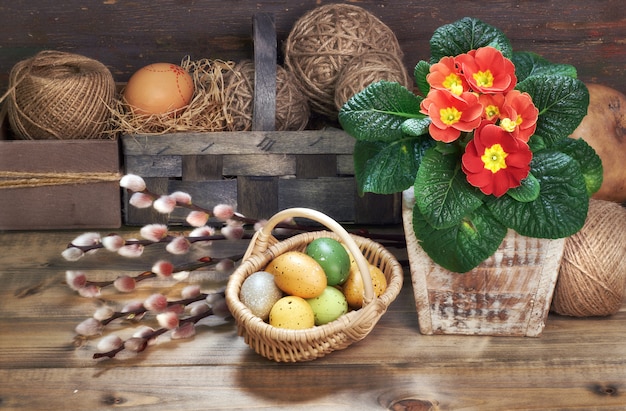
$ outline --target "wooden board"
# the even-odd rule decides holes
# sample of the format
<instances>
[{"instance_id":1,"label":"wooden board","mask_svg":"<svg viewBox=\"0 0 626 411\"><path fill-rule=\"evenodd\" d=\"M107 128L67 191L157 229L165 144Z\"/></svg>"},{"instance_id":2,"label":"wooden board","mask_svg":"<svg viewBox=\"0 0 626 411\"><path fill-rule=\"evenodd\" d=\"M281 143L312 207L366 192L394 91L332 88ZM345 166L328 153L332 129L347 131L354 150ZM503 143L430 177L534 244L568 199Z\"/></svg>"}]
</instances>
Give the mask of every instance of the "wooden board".
<instances>
[{"instance_id":1,"label":"wooden board","mask_svg":"<svg viewBox=\"0 0 626 411\"><path fill-rule=\"evenodd\" d=\"M14 140L0 140L0 172L21 172L23 178L38 178L42 180L53 180L48 186L37 186L37 181L27 182L13 188L0 188L0 229L11 230L76 228L115 228L121 226L120 190L118 181L120 176L119 149L118 140L54 140L36 141ZM6 177L2 181L14 181L17 177Z\"/></svg>"}]
</instances>

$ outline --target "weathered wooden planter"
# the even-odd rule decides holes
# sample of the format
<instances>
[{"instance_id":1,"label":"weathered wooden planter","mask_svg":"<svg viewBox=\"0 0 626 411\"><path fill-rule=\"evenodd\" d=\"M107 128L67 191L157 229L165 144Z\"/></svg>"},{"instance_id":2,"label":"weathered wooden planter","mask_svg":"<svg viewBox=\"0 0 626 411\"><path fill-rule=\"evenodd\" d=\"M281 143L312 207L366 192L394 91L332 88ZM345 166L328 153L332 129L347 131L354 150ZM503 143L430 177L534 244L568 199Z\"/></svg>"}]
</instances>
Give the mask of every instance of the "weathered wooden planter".
<instances>
[{"instance_id":1,"label":"weathered wooden planter","mask_svg":"<svg viewBox=\"0 0 626 411\"><path fill-rule=\"evenodd\" d=\"M451 334L538 337L542 332L548 315L566 239L549 240L524 237L510 230L499 248L494 255L469 272L461 274L448 271L432 261L420 246L413 230L412 217L412 204L403 201L402 214L412 281L420 332L424 334Z\"/></svg>"}]
</instances>

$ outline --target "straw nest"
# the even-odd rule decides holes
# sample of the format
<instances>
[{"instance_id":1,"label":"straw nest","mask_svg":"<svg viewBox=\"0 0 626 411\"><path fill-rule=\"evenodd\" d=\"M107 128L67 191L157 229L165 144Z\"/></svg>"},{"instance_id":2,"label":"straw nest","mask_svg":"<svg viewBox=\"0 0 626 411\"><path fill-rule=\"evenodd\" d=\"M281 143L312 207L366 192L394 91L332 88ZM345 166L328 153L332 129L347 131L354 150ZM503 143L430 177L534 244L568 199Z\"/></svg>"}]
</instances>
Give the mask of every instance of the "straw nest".
<instances>
[{"instance_id":1,"label":"straw nest","mask_svg":"<svg viewBox=\"0 0 626 411\"><path fill-rule=\"evenodd\" d=\"M227 91L224 85L224 76L233 70L235 63L230 61L203 59L193 61L186 57L179 65L189 72L193 79L195 90L192 100L188 106L182 110L169 113L146 115L134 115L130 107L122 97L118 99L111 109L113 113L113 131L130 134L160 134L180 132L205 132L226 130L232 119L227 110Z\"/></svg>"}]
</instances>

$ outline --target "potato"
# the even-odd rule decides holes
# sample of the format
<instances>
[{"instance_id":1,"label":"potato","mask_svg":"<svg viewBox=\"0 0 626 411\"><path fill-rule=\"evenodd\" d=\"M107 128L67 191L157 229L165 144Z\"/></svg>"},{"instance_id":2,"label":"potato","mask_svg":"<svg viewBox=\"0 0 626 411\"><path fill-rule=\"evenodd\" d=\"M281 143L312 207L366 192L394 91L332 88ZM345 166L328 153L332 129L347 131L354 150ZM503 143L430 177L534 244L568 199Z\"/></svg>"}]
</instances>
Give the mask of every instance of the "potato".
<instances>
[{"instance_id":1,"label":"potato","mask_svg":"<svg viewBox=\"0 0 626 411\"><path fill-rule=\"evenodd\" d=\"M571 138L582 138L593 148L602 160L603 168L603 182L599 191L594 194L592 198L617 202L626 202L626 96L620 92L609 87L597 84L587 84L590 96L588 112L577 129L572 133Z\"/></svg>"}]
</instances>

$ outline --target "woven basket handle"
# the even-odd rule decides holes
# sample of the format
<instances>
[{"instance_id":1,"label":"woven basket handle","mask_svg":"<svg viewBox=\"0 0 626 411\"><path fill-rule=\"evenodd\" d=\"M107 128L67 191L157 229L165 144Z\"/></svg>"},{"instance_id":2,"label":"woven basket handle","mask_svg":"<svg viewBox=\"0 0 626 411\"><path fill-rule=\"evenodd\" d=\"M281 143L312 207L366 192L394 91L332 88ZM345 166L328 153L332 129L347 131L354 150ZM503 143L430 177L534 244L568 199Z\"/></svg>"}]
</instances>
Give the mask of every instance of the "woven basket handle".
<instances>
[{"instance_id":1,"label":"woven basket handle","mask_svg":"<svg viewBox=\"0 0 626 411\"><path fill-rule=\"evenodd\" d=\"M369 264L351 235L337 222L325 214L315 210L307 208L290 208L278 212L272 217L268 221L254 236L248 249L245 254L244 259L253 254L263 254L271 244L272 232L276 225L294 217L307 218L322 224L336 234L347 247L354 258L358 267L363 280L364 292L364 305L373 300L375 296L369 268Z\"/></svg>"}]
</instances>

